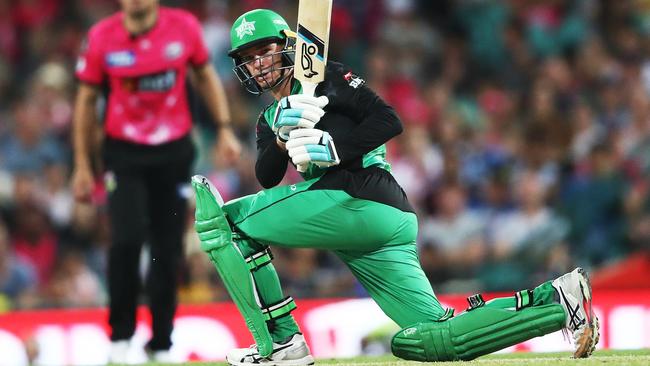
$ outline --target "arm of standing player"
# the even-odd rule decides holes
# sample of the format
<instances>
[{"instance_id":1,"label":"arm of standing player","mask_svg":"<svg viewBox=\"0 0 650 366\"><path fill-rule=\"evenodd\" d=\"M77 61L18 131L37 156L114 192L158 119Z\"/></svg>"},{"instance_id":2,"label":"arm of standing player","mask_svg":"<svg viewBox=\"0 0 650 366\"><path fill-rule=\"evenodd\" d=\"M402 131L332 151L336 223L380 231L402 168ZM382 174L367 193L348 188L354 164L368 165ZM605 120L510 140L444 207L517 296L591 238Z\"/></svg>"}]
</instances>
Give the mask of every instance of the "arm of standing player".
<instances>
[{"instance_id":1,"label":"arm of standing player","mask_svg":"<svg viewBox=\"0 0 650 366\"><path fill-rule=\"evenodd\" d=\"M222 82L214 69L208 62L193 69L195 74L194 83L197 90L202 97L218 128L218 137L215 153L228 164L237 161L241 153L241 146L231 127L231 117L226 95Z\"/></svg>"},{"instance_id":2,"label":"arm of standing player","mask_svg":"<svg viewBox=\"0 0 650 366\"><path fill-rule=\"evenodd\" d=\"M73 127L74 167L72 178L72 188L75 199L82 201L89 201L92 193L94 182L90 159L91 153L91 147L94 136L97 118L96 111L96 104L99 92L96 86L81 82L79 86L76 96L74 108Z\"/></svg>"}]
</instances>

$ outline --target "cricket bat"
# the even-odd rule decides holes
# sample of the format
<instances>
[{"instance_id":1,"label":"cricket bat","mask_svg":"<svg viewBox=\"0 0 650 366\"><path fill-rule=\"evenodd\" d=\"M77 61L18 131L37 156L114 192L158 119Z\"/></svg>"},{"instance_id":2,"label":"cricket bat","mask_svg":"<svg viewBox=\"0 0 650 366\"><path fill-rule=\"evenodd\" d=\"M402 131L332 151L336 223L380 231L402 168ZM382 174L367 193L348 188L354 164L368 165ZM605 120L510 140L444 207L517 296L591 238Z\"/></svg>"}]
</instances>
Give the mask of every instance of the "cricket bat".
<instances>
[{"instance_id":1,"label":"cricket bat","mask_svg":"<svg viewBox=\"0 0 650 366\"><path fill-rule=\"evenodd\" d=\"M317 85L324 80L327 59L332 6L332 0L300 0L299 4L297 24L296 48L294 66L294 77L301 82L303 94L314 95ZM297 167L299 172L305 172L308 164L302 164Z\"/></svg>"}]
</instances>

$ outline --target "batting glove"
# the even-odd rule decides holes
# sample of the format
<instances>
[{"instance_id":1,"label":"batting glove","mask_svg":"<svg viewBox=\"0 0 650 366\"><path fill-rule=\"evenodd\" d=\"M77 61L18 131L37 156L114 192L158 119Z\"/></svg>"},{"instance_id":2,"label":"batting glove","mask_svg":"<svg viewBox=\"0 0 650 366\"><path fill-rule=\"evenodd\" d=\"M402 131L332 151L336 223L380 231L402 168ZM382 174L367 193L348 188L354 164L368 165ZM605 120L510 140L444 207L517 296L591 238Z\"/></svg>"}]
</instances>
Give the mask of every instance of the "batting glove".
<instances>
[{"instance_id":1,"label":"batting glove","mask_svg":"<svg viewBox=\"0 0 650 366\"><path fill-rule=\"evenodd\" d=\"M286 144L287 151L294 164L297 165L313 163L320 167L328 167L338 165L340 162L332 137L329 133L315 128L308 129L304 128L292 130L289 135L289 139Z\"/></svg>"},{"instance_id":2,"label":"batting glove","mask_svg":"<svg viewBox=\"0 0 650 366\"><path fill-rule=\"evenodd\" d=\"M288 141L290 131L297 128L305 128L312 129L326 112L322 109L330 102L326 96L317 97L301 94L286 96L280 100L277 107L272 126L273 130L281 141L284 142Z\"/></svg>"}]
</instances>

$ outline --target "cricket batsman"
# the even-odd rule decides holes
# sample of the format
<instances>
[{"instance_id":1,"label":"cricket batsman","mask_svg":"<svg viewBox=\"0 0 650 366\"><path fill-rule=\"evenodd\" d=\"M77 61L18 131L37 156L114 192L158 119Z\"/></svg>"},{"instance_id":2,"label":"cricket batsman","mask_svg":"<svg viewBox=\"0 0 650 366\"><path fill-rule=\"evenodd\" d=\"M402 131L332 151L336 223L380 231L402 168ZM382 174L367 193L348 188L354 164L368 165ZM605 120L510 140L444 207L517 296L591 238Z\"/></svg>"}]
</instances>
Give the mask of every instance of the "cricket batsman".
<instances>
[{"instance_id":1,"label":"cricket batsman","mask_svg":"<svg viewBox=\"0 0 650 366\"><path fill-rule=\"evenodd\" d=\"M301 84L293 76L295 35L281 16L271 10L257 9L241 15L232 26L230 55L234 61L234 70L245 89L254 94L269 92L276 99L262 111L257 122L257 146L256 177L266 190L224 203L216 190L203 176L193 176L192 184L196 194L195 228L201 239L202 248L209 256L246 321L256 343L249 348L232 350L226 357L231 365L310 365L315 362L291 312L296 306L292 298L284 295L272 262L271 246L331 250L344 262L385 313L402 328L392 339L392 354L407 360L428 361L469 360L539 336L565 328L574 334L575 357L589 357L599 339L598 321L591 309L592 294L587 274L580 268L537 287L516 292L513 296L485 302L479 293L468 298L469 308L459 315L441 306L421 268L416 248L417 222L416 215L404 192L392 176L386 158L385 143L403 130L395 111L366 86L363 80L340 63L328 61L324 81L318 85L315 96L301 94ZM305 181L294 185L276 187L284 176L289 164L309 166L303 174Z\"/></svg>"}]
</instances>

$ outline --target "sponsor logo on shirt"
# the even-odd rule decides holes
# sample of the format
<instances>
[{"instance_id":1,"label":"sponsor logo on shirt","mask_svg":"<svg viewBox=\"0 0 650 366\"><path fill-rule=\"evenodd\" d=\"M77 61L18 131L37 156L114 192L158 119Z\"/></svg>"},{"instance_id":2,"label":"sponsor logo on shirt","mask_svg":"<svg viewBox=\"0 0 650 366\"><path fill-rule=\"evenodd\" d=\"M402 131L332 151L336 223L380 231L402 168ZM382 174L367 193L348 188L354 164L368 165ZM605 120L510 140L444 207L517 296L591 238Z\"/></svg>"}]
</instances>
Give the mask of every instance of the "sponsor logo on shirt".
<instances>
[{"instance_id":1,"label":"sponsor logo on shirt","mask_svg":"<svg viewBox=\"0 0 650 366\"><path fill-rule=\"evenodd\" d=\"M113 67L121 67L132 66L135 62L135 55L133 51L114 51L116 52L111 52L107 54L105 59L108 66Z\"/></svg>"},{"instance_id":2,"label":"sponsor logo on shirt","mask_svg":"<svg viewBox=\"0 0 650 366\"><path fill-rule=\"evenodd\" d=\"M175 41L177 42L172 42L166 45L164 51L164 55L167 59L171 60L176 59L181 56L181 55L183 51L183 46L181 42Z\"/></svg>"},{"instance_id":3,"label":"sponsor logo on shirt","mask_svg":"<svg viewBox=\"0 0 650 366\"><path fill-rule=\"evenodd\" d=\"M79 56L76 63L75 68L76 72L80 73L84 71L86 68L86 60L84 56Z\"/></svg>"},{"instance_id":4,"label":"sponsor logo on shirt","mask_svg":"<svg viewBox=\"0 0 650 366\"><path fill-rule=\"evenodd\" d=\"M365 83L365 80L362 79L350 71L344 75L344 78L352 88L357 88Z\"/></svg>"},{"instance_id":5,"label":"sponsor logo on shirt","mask_svg":"<svg viewBox=\"0 0 650 366\"><path fill-rule=\"evenodd\" d=\"M122 79L122 87L128 91L132 92L139 91L149 91L162 92L170 90L176 84L177 76L177 72L174 70L168 70L163 72L139 77L137 78L126 78Z\"/></svg>"}]
</instances>

